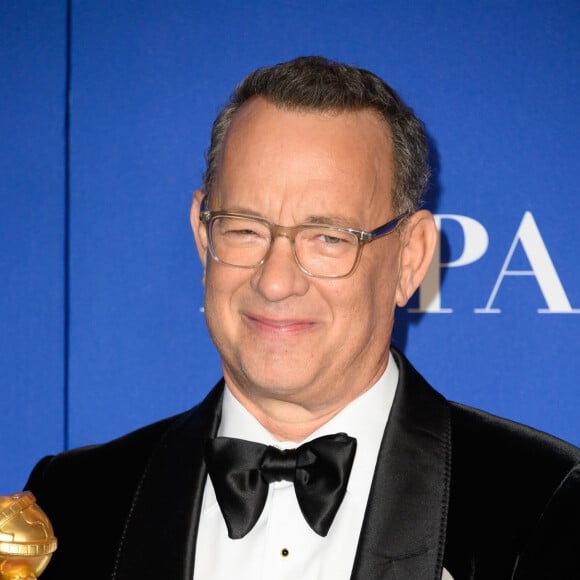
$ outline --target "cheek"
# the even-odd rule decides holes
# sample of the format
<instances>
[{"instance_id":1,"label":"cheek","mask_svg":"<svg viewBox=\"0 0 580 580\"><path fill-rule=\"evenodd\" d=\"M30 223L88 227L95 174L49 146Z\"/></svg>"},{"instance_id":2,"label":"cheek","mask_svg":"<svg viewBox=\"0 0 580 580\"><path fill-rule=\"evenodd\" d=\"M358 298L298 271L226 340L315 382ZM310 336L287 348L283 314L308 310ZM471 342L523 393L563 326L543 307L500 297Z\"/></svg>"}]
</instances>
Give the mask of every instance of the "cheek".
<instances>
[{"instance_id":1,"label":"cheek","mask_svg":"<svg viewBox=\"0 0 580 580\"><path fill-rule=\"evenodd\" d=\"M206 296L231 296L242 286L247 282L249 277L248 270L237 268L219 263L212 259L208 261L205 276Z\"/></svg>"},{"instance_id":2,"label":"cheek","mask_svg":"<svg viewBox=\"0 0 580 580\"><path fill-rule=\"evenodd\" d=\"M372 310L375 297L373 296L374 292L369 284L369 280L359 277L341 280L331 287L327 286L320 289L320 295L331 313L335 332L344 340L348 340L358 334L368 332L368 328L373 316Z\"/></svg>"},{"instance_id":3,"label":"cheek","mask_svg":"<svg viewBox=\"0 0 580 580\"><path fill-rule=\"evenodd\" d=\"M236 275L237 272L232 272L232 268L210 261L207 266L204 277L205 289L205 312L208 323L215 322L217 326L226 323L230 319L236 294L239 288L243 283Z\"/></svg>"},{"instance_id":4,"label":"cheek","mask_svg":"<svg viewBox=\"0 0 580 580\"><path fill-rule=\"evenodd\" d=\"M385 260L380 264L375 264L373 268L369 268L360 273L365 274L358 279L351 297L351 318L355 326L362 326L366 324L367 328L383 327L391 321L396 305L397 272L390 264L391 260Z\"/></svg>"}]
</instances>

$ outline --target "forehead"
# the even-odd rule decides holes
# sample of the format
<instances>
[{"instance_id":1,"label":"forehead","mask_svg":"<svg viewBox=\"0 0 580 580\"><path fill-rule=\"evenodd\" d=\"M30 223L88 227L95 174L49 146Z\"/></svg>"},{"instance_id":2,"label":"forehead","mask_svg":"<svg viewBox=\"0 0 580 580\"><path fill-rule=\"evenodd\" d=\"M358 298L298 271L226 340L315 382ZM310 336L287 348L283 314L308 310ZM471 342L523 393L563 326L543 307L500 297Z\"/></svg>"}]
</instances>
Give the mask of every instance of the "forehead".
<instances>
[{"instance_id":1,"label":"forehead","mask_svg":"<svg viewBox=\"0 0 580 580\"><path fill-rule=\"evenodd\" d=\"M391 137L388 124L373 110L349 111L345 112L301 110L283 108L257 97L247 103L236 113L226 134L220 160L217 183L219 195L227 197L266 194L279 198L291 196L312 202L325 199L327 204L346 203L347 196L359 203L390 205L393 182L393 159Z\"/></svg>"}]
</instances>

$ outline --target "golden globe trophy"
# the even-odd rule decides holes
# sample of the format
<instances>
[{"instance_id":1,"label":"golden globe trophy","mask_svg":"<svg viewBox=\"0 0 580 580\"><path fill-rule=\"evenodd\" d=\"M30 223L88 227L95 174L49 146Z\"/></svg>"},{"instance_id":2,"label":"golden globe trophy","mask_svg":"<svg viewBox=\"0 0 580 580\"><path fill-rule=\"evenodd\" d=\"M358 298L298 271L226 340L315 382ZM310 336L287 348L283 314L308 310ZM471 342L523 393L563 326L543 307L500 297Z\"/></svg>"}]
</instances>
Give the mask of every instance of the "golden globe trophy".
<instances>
[{"instance_id":1,"label":"golden globe trophy","mask_svg":"<svg viewBox=\"0 0 580 580\"><path fill-rule=\"evenodd\" d=\"M34 495L26 491L7 496L0 496L0 580L34 580L44 571L57 547L57 540L54 535L52 526L47 516L37 504Z\"/></svg>"}]
</instances>

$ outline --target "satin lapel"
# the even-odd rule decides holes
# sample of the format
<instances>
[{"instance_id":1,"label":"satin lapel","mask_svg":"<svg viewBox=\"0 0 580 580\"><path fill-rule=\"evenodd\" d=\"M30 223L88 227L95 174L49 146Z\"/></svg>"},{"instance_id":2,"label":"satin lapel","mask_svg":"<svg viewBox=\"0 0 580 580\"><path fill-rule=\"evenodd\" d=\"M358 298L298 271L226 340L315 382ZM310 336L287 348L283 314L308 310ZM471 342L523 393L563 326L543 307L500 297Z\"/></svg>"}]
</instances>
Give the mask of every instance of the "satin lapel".
<instances>
[{"instance_id":1,"label":"satin lapel","mask_svg":"<svg viewBox=\"0 0 580 580\"><path fill-rule=\"evenodd\" d=\"M136 492L120 547L113 579L124 580L130 578L169 578L177 580L191 580L193 576L194 553L206 475L203 451L205 439L216 434L220 419L223 383L219 383L201 404L185 415L181 421L170 428L153 453Z\"/></svg>"},{"instance_id":2,"label":"satin lapel","mask_svg":"<svg viewBox=\"0 0 580 580\"><path fill-rule=\"evenodd\" d=\"M446 401L432 389L399 352L392 349L400 372L399 384L381 447L356 557L351 580L437 580L441 578L444 549L449 489L451 453L449 411Z\"/></svg>"}]
</instances>

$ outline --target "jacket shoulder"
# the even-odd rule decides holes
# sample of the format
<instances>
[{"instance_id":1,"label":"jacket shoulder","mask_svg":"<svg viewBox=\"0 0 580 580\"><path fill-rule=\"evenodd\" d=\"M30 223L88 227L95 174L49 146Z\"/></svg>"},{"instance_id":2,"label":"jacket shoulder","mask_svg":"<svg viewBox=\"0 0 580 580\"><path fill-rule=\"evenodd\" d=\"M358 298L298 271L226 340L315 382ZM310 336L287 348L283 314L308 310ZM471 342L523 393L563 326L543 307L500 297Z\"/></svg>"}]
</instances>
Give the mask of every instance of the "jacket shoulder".
<instances>
[{"instance_id":1,"label":"jacket shoulder","mask_svg":"<svg viewBox=\"0 0 580 580\"><path fill-rule=\"evenodd\" d=\"M159 470L159 461L187 461L192 449L202 444L203 435L214 422L222 391L219 383L203 401L188 411L150 424L106 443L72 449L43 459L34 467L26 486L36 497L39 505L51 520L58 542L58 548L48 568L43 575L48 580L81 576L86 580L97 580L110 577L116 566L118 552L126 533L125 529L145 480L154 474L157 479L169 478L168 485L171 489L170 476ZM97 554L87 569L86 556L87 550ZM164 497L153 496L153 501L163 503Z\"/></svg>"},{"instance_id":2,"label":"jacket shoulder","mask_svg":"<svg viewBox=\"0 0 580 580\"><path fill-rule=\"evenodd\" d=\"M182 415L165 419L103 444L75 448L40 460L32 471L25 488L33 493L39 505L49 518L57 536L58 548L45 574L47 578L69 577L70 571L76 569L82 578L93 579L110 577L117 548L136 487L154 449L174 423L184 419ZM99 554L88 570L83 560L83 553L96 549Z\"/></svg>"},{"instance_id":3,"label":"jacket shoulder","mask_svg":"<svg viewBox=\"0 0 580 580\"><path fill-rule=\"evenodd\" d=\"M563 546L569 536L572 514L578 512L580 492L580 478L574 475L580 471L580 449L556 437L522 424L458 403L449 403L451 416L452 444L451 490L448 520L446 559L448 569L458 577L468 577L476 569L481 578L506 578L523 554L529 554L531 545L535 542L537 555L544 553L537 544L538 531L545 528L545 519L549 513L552 543ZM565 572L567 561L560 552L558 560L551 560L552 572ZM563 573L552 577L570 578ZM532 575L525 578L549 577ZM555 504L559 506L557 512L552 509Z\"/></svg>"},{"instance_id":4,"label":"jacket shoulder","mask_svg":"<svg viewBox=\"0 0 580 580\"><path fill-rule=\"evenodd\" d=\"M39 500L50 491L65 490L69 493L76 488L81 487L86 490L96 487L108 487L108 483L118 485L134 471L138 474L146 463L151 452L163 437L166 431L177 422L182 421L189 412L166 418L138 429L106 443L78 447L53 455L44 457L35 465L27 482L26 489L33 491ZM110 477L116 469L123 473L124 478Z\"/></svg>"},{"instance_id":5,"label":"jacket shoulder","mask_svg":"<svg viewBox=\"0 0 580 580\"><path fill-rule=\"evenodd\" d=\"M38 499L42 497L62 494L64 489L70 494L76 488L106 490L127 486L132 488L136 478L140 476L155 449L162 445L165 438L172 432L191 429L194 424L203 425L221 400L223 381L218 382L203 400L189 410L160 420L142 427L105 443L74 448L55 455L45 457L35 465L28 480L26 488L34 493Z\"/></svg>"},{"instance_id":6,"label":"jacket shoulder","mask_svg":"<svg viewBox=\"0 0 580 580\"><path fill-rule=\"evenodd\" d=\"M450 402L453 439L453 446L457 453L465 460L476 455L480 461L488 461L494 463L505 460L511 463L515 460L519 463L525 464L530 461L535 470L541 465L561 474L566 472L575 464L580 461L580 448L566 441L534 428L460 403Z\"/></svg>"}]
</instances>

